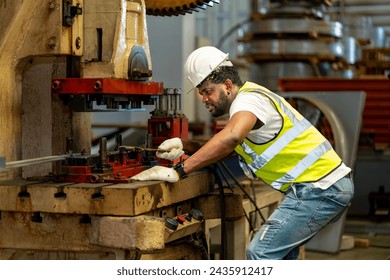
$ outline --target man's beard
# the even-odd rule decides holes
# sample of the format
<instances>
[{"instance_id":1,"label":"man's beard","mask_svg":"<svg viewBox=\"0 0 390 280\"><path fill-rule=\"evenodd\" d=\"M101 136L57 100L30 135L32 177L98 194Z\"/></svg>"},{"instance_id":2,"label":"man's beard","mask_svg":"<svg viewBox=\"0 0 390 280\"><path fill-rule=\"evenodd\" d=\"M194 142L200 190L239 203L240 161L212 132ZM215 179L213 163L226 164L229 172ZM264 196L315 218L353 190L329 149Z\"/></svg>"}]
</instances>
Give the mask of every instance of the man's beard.
<instances>
[{"instance_id":1,"label":"man's beard","mask_svg":"<svg viewBox=\"0 0 390 280\"><path fill-rule=\"evenodd\" d=\"M222 90L219 93L219 102L217 106L215 106L215 111L211 113L213 117L218 117L223 115L227 112L225 112L228 105L228 101L227 97Z\"/></svg>"}]
</instances>

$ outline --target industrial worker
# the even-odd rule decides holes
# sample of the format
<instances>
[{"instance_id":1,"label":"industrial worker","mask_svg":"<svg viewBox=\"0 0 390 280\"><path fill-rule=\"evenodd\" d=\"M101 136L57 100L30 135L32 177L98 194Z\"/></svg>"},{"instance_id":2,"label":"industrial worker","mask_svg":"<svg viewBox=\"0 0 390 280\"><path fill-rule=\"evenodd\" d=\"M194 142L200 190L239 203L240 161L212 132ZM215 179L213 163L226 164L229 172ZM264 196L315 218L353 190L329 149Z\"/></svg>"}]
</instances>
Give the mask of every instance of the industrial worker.
<instances>
[{"instance_id":1,"label":"industrial worker","mask_svg":"<svg viewBox=\"0 0 390 280\"><path fill-rule=\"evenodd\" d=\"M284 193L284 199L258 231L247 248L247 259L299 259L299 247L307 242L328 224L337 220L349 205L355 189L351 177L351 169L344 164L331 145L317 129L280 96L257 84L250 82L243 83L233 65L228 59L228 55L214 47L208 46L197 49L190 54L185 65L186 76L201 96L203 102L214 118L228 114L229 119L224 128L216 134L183 162L177 164L172 168L157 166L132 177L136 180L161 180L175 182L193 172L221 160L235 152L240 157L240 164L246 175L254 179L260 179L273 188ZM180 157L184 151L191 151L194 147L190 142L175 137L163 142L158 148L169 152L158 152L157 156L171 160Z\"/></svg>"}]
</instances>

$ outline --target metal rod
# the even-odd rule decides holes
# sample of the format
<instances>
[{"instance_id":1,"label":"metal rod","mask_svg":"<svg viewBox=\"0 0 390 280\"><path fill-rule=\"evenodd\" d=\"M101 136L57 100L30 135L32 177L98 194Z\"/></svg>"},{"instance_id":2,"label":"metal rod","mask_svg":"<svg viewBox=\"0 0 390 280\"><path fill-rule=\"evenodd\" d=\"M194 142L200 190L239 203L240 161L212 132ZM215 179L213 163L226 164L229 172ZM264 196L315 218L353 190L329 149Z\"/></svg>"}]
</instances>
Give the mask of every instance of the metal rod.
<instances>
[{"instance_id":1,"label":"metal rod","mask_svg":"<svg viewBox=\"0 0 390 280\"><path fill-rule=\"evenodd\" d=\"M5 166L6 169L15 168L17 168L30 165L37 164L45 163L49 162L65 160L69 155L67 154L64 155L50 156L38 158L22 160L14 161L6 163Z\"/></svg>"},{"instance_id":2,"label":"metal rod","mask_svg":"<svg viewBox=\"0 0 390 280\"><path fill-rule=\"evenodd\" d=\"M103 166L106 162L107 154L107 138L103 137L102 137L99 142L99 154L100 162Z\"/></svg>"},{"instance_id":3,"label":"metal rod","mask_svg":"<svg viewBox=\"0 0 390 280\"><path fill-rule=\"evenodd\" d=\"M168 152L167 150L163 150L156 148L150 148L134 146L120 146L117 148L122 149L129 151L138 151L155 152Z\"/></svg>"}]
</instances>

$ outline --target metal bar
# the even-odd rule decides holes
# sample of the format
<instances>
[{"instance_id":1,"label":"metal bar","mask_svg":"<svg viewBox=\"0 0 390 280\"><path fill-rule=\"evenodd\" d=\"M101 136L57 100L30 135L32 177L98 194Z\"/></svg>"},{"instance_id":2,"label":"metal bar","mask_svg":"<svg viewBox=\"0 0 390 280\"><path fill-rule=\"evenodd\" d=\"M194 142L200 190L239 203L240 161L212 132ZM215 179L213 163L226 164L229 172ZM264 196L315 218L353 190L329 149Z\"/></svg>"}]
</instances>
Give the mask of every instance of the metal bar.
<instances>
[{"instance_id":1,"label":"metal bar","mask_svg":"<svg viewBox=\"0 0 390 280\"><path fill-rule=\"evenodd\" d=\"M130 94L133 95L158 95L163 93L163 83L150 81L146 82L139 82L120 79L98 78L61 78L61 79L52 79L51 89L53 94L70 94L74 95L97 94L103 94L126 95Z\"/></svg>"},{"instance_id":2,"label":"metal bar","mask_svg":"<svg viewBox=\"0 0 390 280\"><path fill-rule=\"evenodd\" d=\"M167 152L169 151L159 149L157 148L149 148L134 146L120 146L117 148L122 149L129 151L138 151L155 152Z\"/></svg>"},{"instance_id":3,"label":"metal bar","mask_svg":"<svg viewBox=\"0 0 390 280\"><path fill-rule=\"evenodd\" d=\"M5 163L5 168L8 169L13 168L17 168L30 165L37 164L45 163L49 162L65 160L69 155L65 155L49 156L45 157L30 159L15 161Z\"/></svg>"}]
</instances>

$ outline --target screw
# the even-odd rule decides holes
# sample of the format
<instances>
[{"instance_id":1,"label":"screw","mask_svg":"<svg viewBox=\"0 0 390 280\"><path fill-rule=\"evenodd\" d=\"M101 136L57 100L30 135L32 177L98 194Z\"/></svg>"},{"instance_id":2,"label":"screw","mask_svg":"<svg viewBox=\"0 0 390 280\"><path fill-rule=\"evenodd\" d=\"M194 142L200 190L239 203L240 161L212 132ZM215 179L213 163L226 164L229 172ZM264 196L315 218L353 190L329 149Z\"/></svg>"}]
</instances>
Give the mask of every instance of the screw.
<instances>
[{"instance_id":1,"label":"screw","mask_svg":"<svg viewBox=\"0 0 390 280\"><path fill-rule=\"evenodd\" d=\"M100 80L96 80L98 81L95 81L94 86L94 90L101 90L102 88L102 82Z\"/></svg>"},{"instance_id":2,"label":"screw","mask_svg":"<svg viewBox=\"0 0 390 280\"><path fill-rule=\"evenodd\" d=\"M75 20L74 18L70 17L66 17L65 20L65 25L68 26L72 26Z\"/></svg>"},{"instance_id":3,"label":"screw","mask_svg":"<svg viewBox=\"0 0 390 280\"><path fill-rule=\"evenodd\" d=\"M52 11L56 9L57 9L58 5L57 5L56 1L51 1L48 3L48 7L50 11Z\"/></svg>"},{"instance_id":4,"label":"screw","mask_svg":"<svg viewBox=\"0 0 390 280\"><path fill-rule=\"evenodd\" d=\"M80 49L81 47L81 38L79 37L77 37L75 43L76 49Z\"/></svg>"},{"instance_id":5,"label":"screw","mask_svg":"<svg viewBox=\"0 0 390 280\"><path fill-rule=\"evenodd\" d=\"M54 36L50 38L49 41L48 45L50 49L56 49L57 47L57 37Z\"/></svg>"},{"instance_id":6,"label":"screw","mask_svg":"<svg viewBox=\"0 0 390 280\"><path fill-rule=\"evenodd\" d=\"M56 80L54 81L53 81L52 85L52 89L54 90L58 90L62 88L62 85L60 81Z\"/></svg>"}]
</instances>

